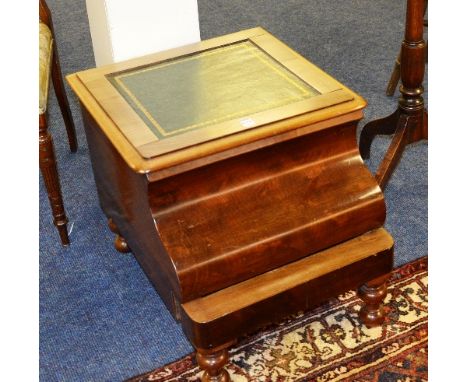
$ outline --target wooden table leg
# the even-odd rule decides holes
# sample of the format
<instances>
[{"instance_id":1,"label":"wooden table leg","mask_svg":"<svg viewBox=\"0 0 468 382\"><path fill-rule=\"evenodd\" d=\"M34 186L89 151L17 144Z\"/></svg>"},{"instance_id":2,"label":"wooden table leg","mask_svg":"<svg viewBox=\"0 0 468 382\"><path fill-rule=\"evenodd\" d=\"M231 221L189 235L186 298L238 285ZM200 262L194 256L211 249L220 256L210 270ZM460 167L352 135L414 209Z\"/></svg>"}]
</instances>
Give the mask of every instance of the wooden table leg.
<instances>
[{"instance_id":1,"label":"wooden table leg","mask_svg":"<svg viewBox=\"0 0 468 382\"><path fill-rule=\"evenodd\" d=\"M400 63L401 57L401 52L400 52L395 62L393 71L392 72L391 76L387 85L386 94L388 96L393 96L396 88L399 82L401 74L401 61Z\"/></svg>"},{"instance_id":2,"label":"wooden table leg","mask_svg":"<svg viewBox=\"0 0 468 382\"><path fill-rule=\"evenodd\" d=\"M370 155L370 149L373 139L378 135L390 135L394 133L399 117L399 113L397 109L394 113L387 117L369 122L364 128L361 133L359 143L359 150L361 155L363 159L369 159Z\"/></svg>"},{"instance_id":3,"label":"wooden table leg","mask_svg":"<svg viewBox=\"0 0 468 382\"><path fill-rule=\"evenodd\" d=\"M394 66L391 76L387 85L386 94L388 96L393 96L397 86L400 80L401 74L401 51L400 51L396 60ZM425 52L425 58L426 56L425 62L428 63L428 45L426 41ZM424 0L424 14L426 14L428 4L428 0ZM427 19L424 19L423 24L426 28L429 25Z\"/></svg>"},{"instance_id":4,"label":"wooden table leg","mask_svg":"<svg viewBox=\"0 0 468 382\"><path fill-rule=\"evenodd\" d=\"M376 177L380 187L384 189L394 169L398 163L406 145L422 139L427 139L427 113L425 118L424 100L422 96L424 90L422 84L424 78L426 51L426 47L423 37L424 0L407 0L407 7L405 37L401 49L401 74L402 84L400 88L401 95L399 101L398 109L388 117L373 121L364 126L360 138L360 150L362 158L367 159L369 155L371 142L376 135L388 135L395 134L388 150L377 172Z\"/></svg>"}]
</instances>

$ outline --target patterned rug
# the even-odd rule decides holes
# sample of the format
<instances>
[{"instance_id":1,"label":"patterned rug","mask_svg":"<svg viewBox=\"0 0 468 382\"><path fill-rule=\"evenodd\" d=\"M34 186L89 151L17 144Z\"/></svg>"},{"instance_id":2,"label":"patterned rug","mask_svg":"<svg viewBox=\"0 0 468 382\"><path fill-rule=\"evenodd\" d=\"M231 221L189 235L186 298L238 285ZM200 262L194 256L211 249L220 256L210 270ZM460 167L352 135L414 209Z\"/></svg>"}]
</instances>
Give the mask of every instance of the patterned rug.
<instances>
[{"instance_id":1,"label":"patterned rug","mask_svg":"<svg viewBox=\"0 0 468 382\"><path fill-rule=\"evenodd\" d=\"M428 291L427 256L393 271L389 284L388 293L385 301L386 319L382 327L368 329L359 323L357 313L361 304L354 291L348 292L308 313L300 314L264 329L238 343L230 352L230 362L227 367L233 381L238 382L256 381L273 382L306 381L327 382L331 381L378 382L422 382L428 379L427 355L428 317ZM193 353L175 362L131 379L126 382L173 381L196 381L201 374Z\"/></svg>"}]
</instances>

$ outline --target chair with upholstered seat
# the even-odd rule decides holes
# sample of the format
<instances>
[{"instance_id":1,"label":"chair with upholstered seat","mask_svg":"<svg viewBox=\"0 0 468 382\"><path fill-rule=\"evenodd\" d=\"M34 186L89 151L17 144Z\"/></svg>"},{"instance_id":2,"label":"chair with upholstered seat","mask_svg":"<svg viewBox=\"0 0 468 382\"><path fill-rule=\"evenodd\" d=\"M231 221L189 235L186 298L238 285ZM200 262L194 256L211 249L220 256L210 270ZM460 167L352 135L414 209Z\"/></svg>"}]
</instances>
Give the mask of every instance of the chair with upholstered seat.
<instances>
[{"instance_id":1,"label":"chair with upholstered seat","mask_svg":"<svg viewBox=\"0 0 468 382\"><path fill-rule=\"evenodd\" d=\"M41 171L47 191L54 219L54 223L58 230L63 245L68 245L69 241L67 229L67 224L68 220L64 209L55 156L52 138L48 130L47 117L47 104L49 84L49 80L51 77L58 102L65 124L69 142L70 150L75 153L77 149L77 142L75 129L68 101L66 95L56 47L50 10L47 6L44 0L39 0L39 7L39 126L39 162Z\"/></svg>"}]
</instances>

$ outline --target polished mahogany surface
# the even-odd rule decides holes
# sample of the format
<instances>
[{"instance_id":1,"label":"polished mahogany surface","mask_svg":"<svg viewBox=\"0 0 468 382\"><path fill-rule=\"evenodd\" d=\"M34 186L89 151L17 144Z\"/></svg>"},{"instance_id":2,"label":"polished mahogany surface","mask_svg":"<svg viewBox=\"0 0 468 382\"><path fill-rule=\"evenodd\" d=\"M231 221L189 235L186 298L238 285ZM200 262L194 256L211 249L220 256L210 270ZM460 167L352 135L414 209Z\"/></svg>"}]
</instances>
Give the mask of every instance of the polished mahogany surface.
<instances>
[{"instance_id":1,"label":"polished mahogany surface","mask_svg":"<svg viewBox=\"0 0 468 382\"><path fill-rule=\"evenodd\" d=\"M312 308L325 299L342 293L364 282L380 276L385 269L391 269L393 260L393 239L384 229L380 228L297 261L206 296L191 301L182 305L182 323L187 334L198 347L205 348L212 346L218 346L231 340L248 325L252 330L291 313ZM370 326L375 326L375 321L382 318L375 316L383 297L382 290L386 292L384 280L376 279L373 285L369 285L361 293L363 299L367 298L366 292L371 295L375 286L381 289L380 294L372 299L374 307L367 314L371 317L363 317L362 321Z\"/></svg>"},{"instance_id":2,"label":"polished mahogany surface","mask_svg":"<svg viewBox=\"0 0 468 382\"><path fill-rule=\"evenodd\" d=\"M202 381L229 381L229 375L222 367L228 360L227 348L239 337L271 321L303 309L308 309L330 297L357 287L364 303L360 318L365 325L377 326L383 318L381 304L386 294L386 275L392 270L393 240L382 227L385 219L385 206L382 192L360 157L356 142L356 129L366 102L361 97L320 70L260 27L174 50L72 75L67 78L81 101L83 118L100 204L116 237L115 248L121 252L131 251L196 349L198 362L204 371ZM220 83L213 84L206 80L217 76ZM229 52L230 60L218 60ZM176 78L187 82L185 90ZM258 78L254 87L252 72Z\"/></svg>"},{"instance_id":3,"label":"polished mahogany surface","mask_svg":"<svg viewBox=\"0 0 468 382\"><path fill-rule=\"evenodd\" d=\"M364 168L355 144L355 125L347 124L329 129L207 166L151 184L149 192L152 211L163 244L172 257L181 287L181 301L200 296L246 279L381 226L385 219L385 207L382 194L369 172ZM228 278L225 269L230 269Z\"/></svg>"}]
</instances>

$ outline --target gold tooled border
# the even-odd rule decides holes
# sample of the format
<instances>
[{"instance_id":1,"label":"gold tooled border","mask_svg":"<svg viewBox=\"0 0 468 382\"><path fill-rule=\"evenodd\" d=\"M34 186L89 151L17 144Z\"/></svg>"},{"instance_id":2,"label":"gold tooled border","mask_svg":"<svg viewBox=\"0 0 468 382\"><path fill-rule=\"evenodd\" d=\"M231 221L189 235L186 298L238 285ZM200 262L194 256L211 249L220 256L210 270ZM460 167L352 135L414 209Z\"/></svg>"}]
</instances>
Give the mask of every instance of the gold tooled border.
<instances>
[{"instance_id":1,"label":"gold tooled border","mask_svg":"<svg viewBox=\"0 0 468 382\"><path fill-rule=\"evenodd\" d=\"M195 55L171 61L160 65L148 67L142 69L120 74L113 77L115 81L125 92L145 116L163 137L175 135L181 132L227 120L242 115L247 115L251 112L256 111L262 111L255 108L246 109L225 115L221 118L217 118L196 124L193 124L170 132L165 130L154 118L150 112L145 108L133 93L124 83L121 79L148 71L160 69L167 66L196 59L210 55L219 54L231 50L242 48L246 50L284 79L300 90L304 97L312 92L294 81L269 62L263 58L250 40L240 43L231 45L220 48L218 48ZM290 103L288 101L304 99L297 96L292 96L276 102L266 103L263 110Z\"/></svg>"}]
</instances>

